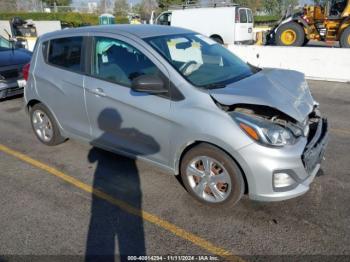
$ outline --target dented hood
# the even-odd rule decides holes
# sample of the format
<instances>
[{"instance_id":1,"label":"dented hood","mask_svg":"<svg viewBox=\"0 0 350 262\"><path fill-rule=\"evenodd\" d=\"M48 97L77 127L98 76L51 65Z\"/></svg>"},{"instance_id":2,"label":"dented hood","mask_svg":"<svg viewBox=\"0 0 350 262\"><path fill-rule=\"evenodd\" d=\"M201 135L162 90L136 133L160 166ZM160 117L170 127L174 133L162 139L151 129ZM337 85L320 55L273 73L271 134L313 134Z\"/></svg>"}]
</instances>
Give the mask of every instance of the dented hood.
<instances>
[{"instance_id":1,"label":"dented hood","mask_svg":"<svg viewBox=\"0 0 350 262\"><path fill-rule=\"evenodd\" d=\"M314 102L307 84L302 73L296 71L275 69L263 69L257 73L240 81L228 85L224 88L218 89L213 89L209 90L210 95L218 102L225 105L244 104L264 105L274 108L290 116L299 122L303 122L310 112L312 112L314 106Z\"/></svg>"}]
</instances>

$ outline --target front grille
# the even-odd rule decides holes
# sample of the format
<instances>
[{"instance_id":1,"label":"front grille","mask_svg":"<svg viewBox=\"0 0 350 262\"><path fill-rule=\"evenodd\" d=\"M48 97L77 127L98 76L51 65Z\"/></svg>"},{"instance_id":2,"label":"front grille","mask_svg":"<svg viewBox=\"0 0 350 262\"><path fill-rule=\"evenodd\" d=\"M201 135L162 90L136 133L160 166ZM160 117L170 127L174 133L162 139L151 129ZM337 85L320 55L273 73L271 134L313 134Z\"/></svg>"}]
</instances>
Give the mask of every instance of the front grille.
<instances>
[{"instance_id":1,"label":"front grille","mask_svg":"<svg viewBox=\"0 0 350 262\"><path fill-rule=\"evenodd\" d=\"M19 72L18 69L9 69L11 70L0 71L0 80L5 80L13 78L17 78L19 76Z\"/></svg>"},{"instance_id":2,"label":"front grille","mask_svg":"<svg viewBox=\"0 0 350 262\"><path fill-rule=\"evenodd\" d=\"M323 157L328 140L328 126L327 119L323 118L319 118L317 122L310 123L310 132L308 138L308 143L305 148L302 158L303 163L306 170L309 174L315 169L316 165L320 163Z\"/></svg>"}]
</instances>

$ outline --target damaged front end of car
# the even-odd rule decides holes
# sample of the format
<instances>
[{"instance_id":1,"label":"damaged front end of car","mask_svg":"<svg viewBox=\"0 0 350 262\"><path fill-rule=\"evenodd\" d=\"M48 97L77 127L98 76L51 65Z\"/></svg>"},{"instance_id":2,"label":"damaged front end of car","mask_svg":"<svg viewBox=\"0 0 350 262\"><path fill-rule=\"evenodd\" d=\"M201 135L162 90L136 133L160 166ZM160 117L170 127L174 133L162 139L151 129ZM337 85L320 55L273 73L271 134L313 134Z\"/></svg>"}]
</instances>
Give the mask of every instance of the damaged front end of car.
<instances>
[{"instance_id":1,"label":"damaged front end of car","mask_svg":"<svg viewBox=\"0 0 350 262\"><path fill-rule=\"evenodd\" d=\"M328 141L328 124L327 119L321 116L317 103L315 103L314 108L310 114L301 123L286 114L276 109L267 106L246 104L237 104L229 106L223 105L215 101L218 107L227 112L235 121L239 126L251 139L260 144L269 147L282 147L288 145L293 145L300 139L306 139L306 144L305 149L301 157L305 168L308 173L312 172L318 163L320 163L324 156L324 152Z\"/></svg>"},{"instance_id":2,"label":"damaged front end of car","mask_svg":"<svg viewBox=\"0 0 350 262\"><path fill-rule=\"evenodd\" d=\"M244 104L224 105L214 100L217 106L222 110L228 113L246 135L252 139L255 143L239 152L245 157L250 159L249 164L253 170L259 170L259 180L254 183L257 188L253 190L255 193L249 197L256 200L269 201L288 199L304 193L309 189L309 185L313 180L319 170L321 161L323 160L326 146L328 142L328 126L327 119L321 116L318 106L315 102L313 110L307 115L303 121L298 121L286 114L272 107L261 105Z\"/></svg>"}]
</instances>

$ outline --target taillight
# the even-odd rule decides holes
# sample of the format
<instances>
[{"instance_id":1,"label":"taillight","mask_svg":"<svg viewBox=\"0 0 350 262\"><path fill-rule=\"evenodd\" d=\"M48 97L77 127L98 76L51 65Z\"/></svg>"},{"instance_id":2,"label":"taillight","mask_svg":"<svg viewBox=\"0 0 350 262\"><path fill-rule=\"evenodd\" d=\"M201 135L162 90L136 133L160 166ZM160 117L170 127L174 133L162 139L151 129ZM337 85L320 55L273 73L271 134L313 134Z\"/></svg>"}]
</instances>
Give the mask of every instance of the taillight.
<instances>
[{"instance_id":1,"label":"taillight","mask_svg":"<svg viewBox=\"0 0 350 262\"><path fill-rule=\"evenodd\" d=\"M28 79L30 67L30 63L28 63L24 65L22 69L23 78L27 81Z\"/></svg>"}]
</instances>

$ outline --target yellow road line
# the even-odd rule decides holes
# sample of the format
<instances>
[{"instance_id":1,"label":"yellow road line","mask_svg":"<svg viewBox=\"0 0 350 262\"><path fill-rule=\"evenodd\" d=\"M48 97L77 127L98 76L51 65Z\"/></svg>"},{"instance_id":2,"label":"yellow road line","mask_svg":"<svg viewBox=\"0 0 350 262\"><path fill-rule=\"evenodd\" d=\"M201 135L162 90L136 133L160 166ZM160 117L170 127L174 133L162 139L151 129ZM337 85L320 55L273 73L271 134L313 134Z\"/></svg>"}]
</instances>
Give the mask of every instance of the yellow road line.
<instances>
[{"instance_id":1,"label":"yellow road line","mask_svg":"<svg viewBox=\"0 0 350 262\"><path fill-rule=\"evenodd\" d=\"M341 134L350 135L350 131L348 130L343 129L332 128L330 129L332 133L333 132L337 134Z\"/></svg>"},{"instance_id":2,"label":"yellow road line","mask_svg":"<svg viewBox=\"0 0 350 262\"><path fill-rule=\"evenodd\" d=\"M215 255L221 256L230 261L245 261L241 258L233 255L233 254L226 250L217 246L206 240L175 225L162 219L159 217L150 213L136 208L121 200L115 198L110 195L87 184L54 168L30 157L20 152L14 150L4 145L0 144L0 151L5 153L31 165L55 176L78 188L94 195L112 204L129 213L140 217L144 220L156 225L166 230L181 238L191 242Z\"/></svg>"}]
</instances>

